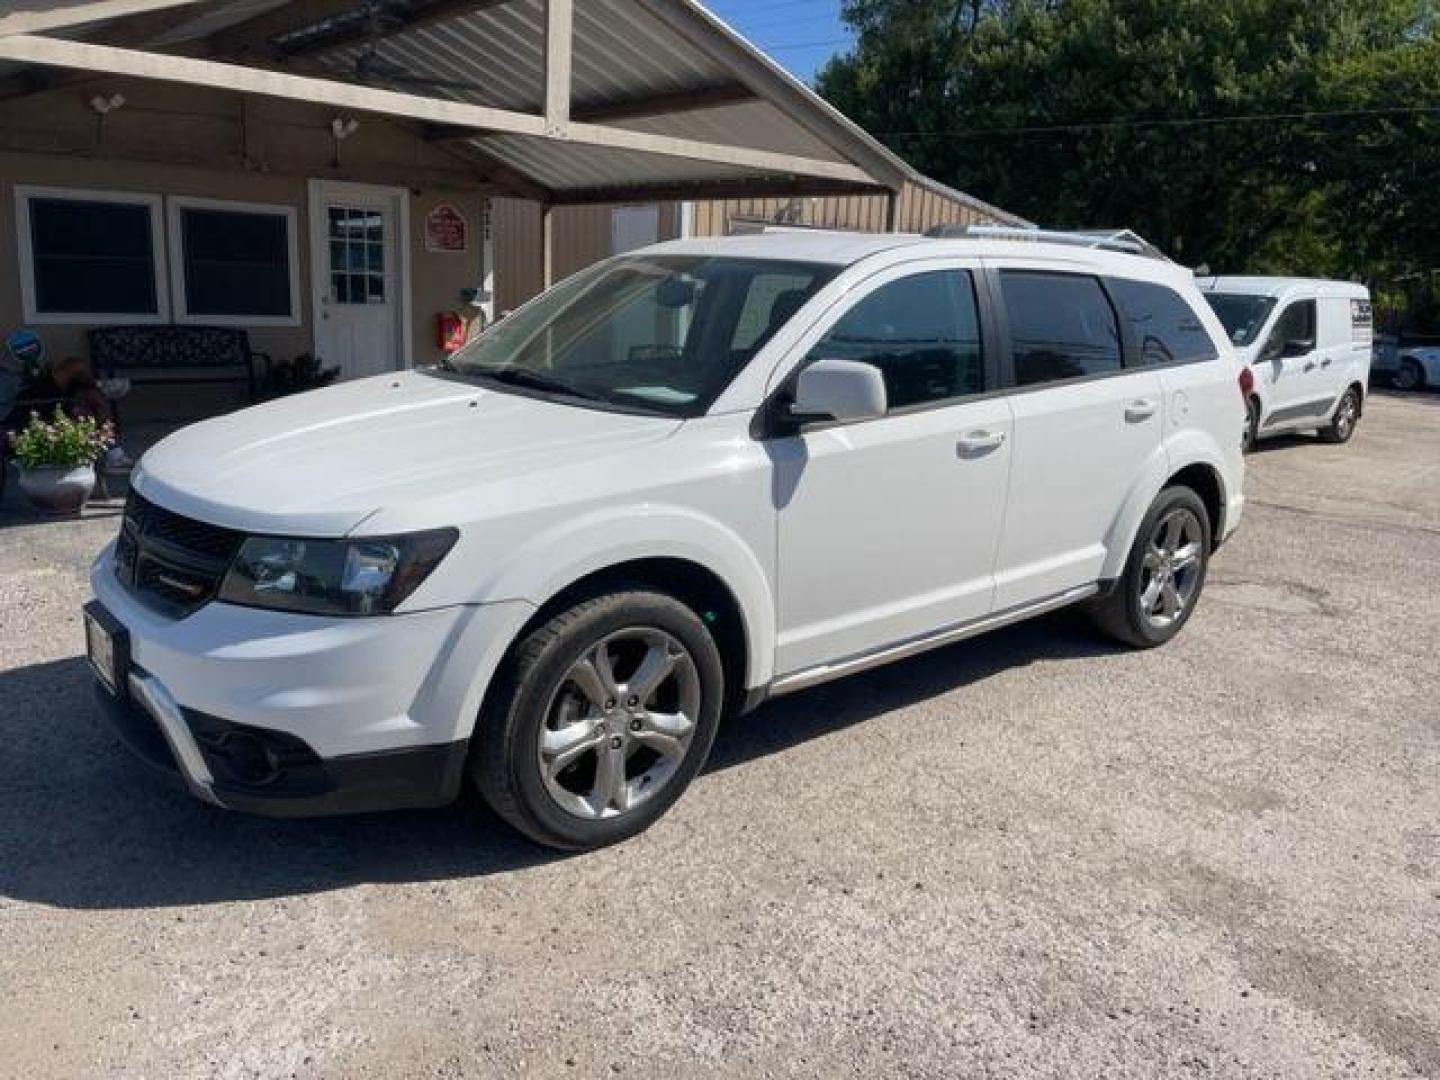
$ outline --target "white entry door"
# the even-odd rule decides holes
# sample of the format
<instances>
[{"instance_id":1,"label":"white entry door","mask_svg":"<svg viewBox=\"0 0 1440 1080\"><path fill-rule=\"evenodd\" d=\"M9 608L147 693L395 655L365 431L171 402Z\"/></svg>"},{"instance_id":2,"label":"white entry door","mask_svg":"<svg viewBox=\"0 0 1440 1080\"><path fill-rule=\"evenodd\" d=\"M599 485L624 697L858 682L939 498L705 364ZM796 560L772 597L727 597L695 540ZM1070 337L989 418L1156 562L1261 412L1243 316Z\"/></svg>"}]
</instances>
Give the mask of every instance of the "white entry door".
<instances>
[{"instance_id":1,"label":"white entry door","mask_svg":"<svg viewBox=\"0 0 1440 1080\"><path fill-rule=\"evenodd\" d=\"M405 264L405 192L400 189L312 180L310 204L311 216L315 354L325 366L339 366L342 380L378 374L408 366L408 268Z\"/></svg>"}]
</instances>

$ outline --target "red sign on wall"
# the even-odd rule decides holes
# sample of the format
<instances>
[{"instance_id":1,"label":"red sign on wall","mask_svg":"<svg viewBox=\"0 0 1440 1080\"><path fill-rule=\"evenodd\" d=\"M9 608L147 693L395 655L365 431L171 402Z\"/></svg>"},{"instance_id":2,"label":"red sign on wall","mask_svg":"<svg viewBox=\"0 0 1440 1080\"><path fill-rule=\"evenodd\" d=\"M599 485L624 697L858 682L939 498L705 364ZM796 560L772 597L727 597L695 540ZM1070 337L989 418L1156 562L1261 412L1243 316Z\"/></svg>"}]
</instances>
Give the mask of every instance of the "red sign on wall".
<instances>
[{"instance_id":1,"label":"red sign on wall","mask_svg":"<svg viewBox=\"0 0 1440 1080\"><path fill-rule=\"evenodd\" d=\"M425 251L437 253L465 253L468 248L468 223L464 215L451 203L440 203L427 214L425 221Z\"/></svg>"}]
</instances>

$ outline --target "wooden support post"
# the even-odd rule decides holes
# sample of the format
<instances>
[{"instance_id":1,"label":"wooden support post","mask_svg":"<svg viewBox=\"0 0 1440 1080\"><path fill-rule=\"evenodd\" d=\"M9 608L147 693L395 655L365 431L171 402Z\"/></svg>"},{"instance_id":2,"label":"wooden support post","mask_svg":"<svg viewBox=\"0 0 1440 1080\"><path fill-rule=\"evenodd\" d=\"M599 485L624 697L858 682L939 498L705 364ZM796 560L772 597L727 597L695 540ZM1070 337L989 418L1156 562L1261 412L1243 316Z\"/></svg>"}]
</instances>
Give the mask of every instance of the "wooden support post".
<instances>
[{"instance_id":1,"label":"wooden support post","mask_svg":"<svg viewBox=\"0 0 1440 1080\"><path fill-rule=\"evenodd\" d=\"M886 194L886 204L885 227L886 232L893 233L898 230L899 192L891 188Z\"/></svg>"},{"instance_id":2,"label":"wooden support post","mask_svg":"<svg viewBox=\"0 0 1440 1080\"><path fill-rule=\"evenodd\" d=\"M545 0L546 24L545 109L545 134L551 137L564 138L568 130L570 119L573 43L573 0Z\"/></svg>"},{"instance_id":3,"label":"wooden support post","mask_svg":"<svg viewBox=\"0 0 1440 1080\"><path fill-rule=\"evenodd\" d=\"M553 206L547 202L541 204L541 221L542 267L542 288L549 289L554 282L554 233Z\"/></svg>"}]
</instances>

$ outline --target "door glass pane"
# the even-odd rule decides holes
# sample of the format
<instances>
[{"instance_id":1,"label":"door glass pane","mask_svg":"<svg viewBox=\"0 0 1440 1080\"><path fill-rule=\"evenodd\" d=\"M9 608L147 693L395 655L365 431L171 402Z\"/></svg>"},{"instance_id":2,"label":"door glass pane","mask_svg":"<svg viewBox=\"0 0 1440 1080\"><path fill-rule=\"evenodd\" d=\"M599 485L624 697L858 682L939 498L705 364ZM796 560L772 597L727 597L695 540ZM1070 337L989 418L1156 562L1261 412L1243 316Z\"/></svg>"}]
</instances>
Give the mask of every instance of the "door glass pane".
<instances>
[{"instance_id":1,"label":"door glass pane","mask_svg":"<svg viewBox=\"0 0 1440 1080\"><path fill-rule=\"evenodd\" d=\"M152 208L146 204L103 202L33 196L28 200L36 307L40 313L154 315L159 311L153 248Z\"/></svg>"},{"instance_id":2,"label":"door glass pane","mask_svg":"<svg viewBox=\"0 0 1440 1080\"><path fill-rule=\"evenodd\" d=\"M1266 344L1264 356L1268 358L1282 355L1286 344L1293 341L1307 344L1310 349L1314 348L1316 336L1316 304L1314 300L1305 300L1292 303L1282 311Z\"/></svg>"},{"instance_id":3,"label":"door glass pane","mask_svg":"<svg viewBox=\"0 0 1440 1080\"><path fill-rule=\"evenodd\" d=\"M385 238L383 213L367 208L332 206L328 209L331 233L330 266L335 302L343 304L383 303L385 299Z\"/></svg>"},{"instance_id":4,"label":"door glass pane","mask_svg":"<svg viewBox=\"0 0 1440 1080\"><path fill-rule=\"evenodd\" d=\"M1022 386L1117 371L1121 368L1121 348L1115 314L1099 282L1092 277L1075 274L1025 271L1002 271L1002 291L1008 315L1016 384Z\"/></svg>"},{"instance_id":5,"label":"door glass pane","mask_svg":"<svg viewBox=\"0 0 1440 1080\"><path fill-rule=\"evenodd\" d=\"M890 409L946 400L984 390L983 363L976 302L970 273L956 270L921 273L886 284L862 299L837 322L810 354L811 359L841 359L863 361L877 366L884 376Z\"/></svg>"}]
</instances>

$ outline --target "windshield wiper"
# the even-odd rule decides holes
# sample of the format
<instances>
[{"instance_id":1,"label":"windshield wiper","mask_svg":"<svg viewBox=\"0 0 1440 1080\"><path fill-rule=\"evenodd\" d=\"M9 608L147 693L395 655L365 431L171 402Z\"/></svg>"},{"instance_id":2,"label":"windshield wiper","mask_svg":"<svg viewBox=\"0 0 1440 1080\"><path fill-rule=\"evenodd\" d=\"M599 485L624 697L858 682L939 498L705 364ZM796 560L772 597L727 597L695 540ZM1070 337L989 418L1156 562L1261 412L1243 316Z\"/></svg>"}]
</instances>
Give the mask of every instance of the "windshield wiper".
<instances>
[{"instance_id":1,"label":"windshield wiper","mask_svg":"<svg viewBox=\"0 0 1440 1080\"><path fill-rule=\"evenodd\" d=\"M574 386L568 383L526 368L514 366L472 371L472 374L506 384L589 400L605 400L600 394Z\"/></svg>"}]
</instances>

